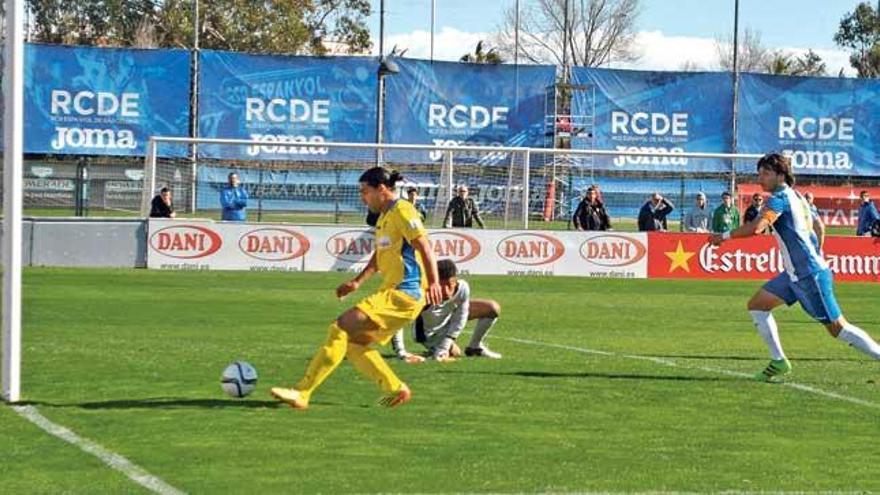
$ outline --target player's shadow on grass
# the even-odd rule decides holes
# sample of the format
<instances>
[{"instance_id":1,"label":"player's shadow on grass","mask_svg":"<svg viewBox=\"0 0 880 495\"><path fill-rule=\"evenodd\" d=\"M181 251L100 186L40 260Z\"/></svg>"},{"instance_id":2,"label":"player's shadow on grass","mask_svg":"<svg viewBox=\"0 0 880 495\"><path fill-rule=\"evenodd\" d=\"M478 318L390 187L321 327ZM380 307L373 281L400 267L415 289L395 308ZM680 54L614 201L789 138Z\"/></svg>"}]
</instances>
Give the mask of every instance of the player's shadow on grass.
<instances>
[{"instance_id":1,"label":"player's shadow on grass","mask_svg":"<svg viewBox=\"0 0 880 495\"><path fill-rule=\"evenodd\" d=\"M732 381L739 381L742 380L734 377L710 376L661 375L647 374L617 373L581 372L574 373L570 372L521 371L501 372L469 371L447 370L443 370L444 373L481 374L505 376L515 376L529 378L591 378L610 379L633 380L655 380L678 381L705 381L709 382Z\"/></svg>"},{"instance_id":2,"label":"player's shadow on grass","mask_svg":"<svg viewBox=\"0 0 880 495\"><path fill-rule=\"evenodd\" d=\"M30 405L53 407L67 407L93 410L110 409L165 409L188 408L222 409L227 408L274 408L283 405L277 401L271 400L246 400L224 399L199 399L168 397L153 398L74 403L60 404L36 401L29 402Z\"/></svg>"},{"instance_id":3,"label":"player's shadow on grass","mask_svg":"<svg viewBox=\"0 0 880 495\"><path fill-rule=\"evenodd\" d=\"M714 360L749 361L762 362L766 360L760 356L737 356L715 355L696 355L674 354L650 354L643 357L670 358ZM848 357L844 358L838 357L798 357L791 360L802 362L850 362L863 361L865 358L857 357Z\"/></svg>"}]
</instances>

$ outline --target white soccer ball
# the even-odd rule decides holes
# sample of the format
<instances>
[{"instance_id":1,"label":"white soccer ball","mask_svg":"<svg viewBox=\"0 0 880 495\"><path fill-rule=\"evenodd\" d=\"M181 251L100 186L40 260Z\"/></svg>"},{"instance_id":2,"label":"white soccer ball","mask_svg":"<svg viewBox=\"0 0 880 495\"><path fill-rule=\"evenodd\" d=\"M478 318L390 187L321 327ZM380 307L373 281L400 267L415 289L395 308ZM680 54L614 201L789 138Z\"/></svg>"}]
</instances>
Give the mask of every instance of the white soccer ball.
<instances>
[{"instance_id":1,"label":"white soccer ball","mask_svg":"<svg viewBox=\"0 0 880 495\"><path fill-rule=\"evenodd\" d=\"M227 394L233 397L240 398L247 396L253 391L256 385L258 377L256 369L248 363L243 361L236 361L227 366L223 372L221 378L221 387Z\"/></svg>"}]
</instances>

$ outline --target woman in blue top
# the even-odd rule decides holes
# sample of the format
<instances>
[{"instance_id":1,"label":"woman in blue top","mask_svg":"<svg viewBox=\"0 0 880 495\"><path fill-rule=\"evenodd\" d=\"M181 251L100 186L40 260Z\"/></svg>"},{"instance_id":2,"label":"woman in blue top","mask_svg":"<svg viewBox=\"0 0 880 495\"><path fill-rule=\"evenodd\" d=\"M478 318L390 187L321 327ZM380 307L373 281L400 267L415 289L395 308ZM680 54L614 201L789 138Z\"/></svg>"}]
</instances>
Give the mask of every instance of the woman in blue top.
<instances>
[{"instance_id":1,"label":"woman in blue top","mask_svg":"<svg viewBox=\"0 0 880 495\"><path fill-rule=\"evenodd\" d=\"M237 221L242 222L246 220L246 212L247 202L249 198L246 190L241 186L238 174L234 172L228 175L228 184L224 186L220 193L220 200L222 207L222 220L227 221Z\"/></svg>"}]
</instances>

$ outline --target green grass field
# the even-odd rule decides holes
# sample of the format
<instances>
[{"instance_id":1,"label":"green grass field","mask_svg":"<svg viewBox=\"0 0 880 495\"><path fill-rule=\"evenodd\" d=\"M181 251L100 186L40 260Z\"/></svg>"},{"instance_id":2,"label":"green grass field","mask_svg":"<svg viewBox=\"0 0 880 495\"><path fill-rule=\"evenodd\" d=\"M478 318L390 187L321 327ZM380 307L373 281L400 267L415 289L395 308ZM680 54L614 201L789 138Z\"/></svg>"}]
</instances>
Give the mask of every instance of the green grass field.
<instances>
[{"instance_id":1,"label":"green grass field","mask_svg":"<svg viewBox=\"0 0 880 495\"><path fill-rule=\"evenodd\" d=\"M335 300L331 291L344 275L121 270L27 269L24 276L23 398L50 420L123 456L178 489L192 493L547 492L624 491L880 491L880 364L833 340L797 308L780 311L777 317L794 372L787 385L760 384L745 379L766 364L766 351L744 308L757 282L701 282L482 277L469 278L475 295L499 299L504 313L489 338L490 347L505 354L501 361L467 359L455 363L391 364L414 391L414 401L393 411L375 405L380 392L344 363L316 394L309 411L297 411L270 401L268 387L298 379L312 353L325 336L327 323L348 305ZM95 458L38 429L6 406L0 406L0 432L4 454L0 469L4 493L137 493L146 491ZM880 286L839 283L837 293L847 317L880 338ZM253 395L241 401L223 396L217 379L224 366L235 359L249 360L260 372L260 384Z\"/></svg>"}]
</instances>

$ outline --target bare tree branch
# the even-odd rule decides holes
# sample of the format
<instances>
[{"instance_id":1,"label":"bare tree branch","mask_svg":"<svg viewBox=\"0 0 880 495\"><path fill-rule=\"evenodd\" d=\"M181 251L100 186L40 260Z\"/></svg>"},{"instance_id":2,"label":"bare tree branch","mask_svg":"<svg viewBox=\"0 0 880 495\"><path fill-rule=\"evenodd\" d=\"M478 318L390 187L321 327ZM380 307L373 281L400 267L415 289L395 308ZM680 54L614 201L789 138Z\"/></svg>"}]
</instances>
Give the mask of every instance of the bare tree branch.
<instances>
[{"instance_id":1,"label":"bare tree branch","mask_svg":"<svg viewBox=\"0 0 880 495\"><path fill-rule=\"evenodd\" d=\"M600 67L616 62L637 60L638 56L634 50L635 24L639 11L639 0L575 0L566 26L564 11L565 0L538 0L538 2L524 8L520 16L520 55L530 62L559 64L563 61L563 47L567 42L567 50L571 56L570 63L574 65ZM512 59L515 52L514 40L515 16L514 6L505 11L502 23L498 28L495 37L495 43L506 59Z\"/></svg>"},{"instance_id":2,"label":"bare tree branch","mask_svg":"<svg viewBox=\"0 0 880 495\"><path fill-rule=\"evenodd\" d=\"M739 41L738 58L738 70L741 72L764 72L767 65L767 59L771 56L767 49L763 46L760 32L746 28L743 35ZM717 37L715 42L719 66L722 70L733 71L733 40L729 37Z\"/></svg>"}]
</instances>

